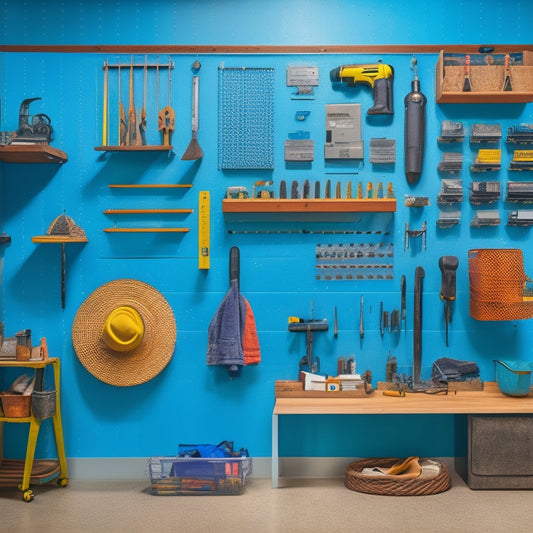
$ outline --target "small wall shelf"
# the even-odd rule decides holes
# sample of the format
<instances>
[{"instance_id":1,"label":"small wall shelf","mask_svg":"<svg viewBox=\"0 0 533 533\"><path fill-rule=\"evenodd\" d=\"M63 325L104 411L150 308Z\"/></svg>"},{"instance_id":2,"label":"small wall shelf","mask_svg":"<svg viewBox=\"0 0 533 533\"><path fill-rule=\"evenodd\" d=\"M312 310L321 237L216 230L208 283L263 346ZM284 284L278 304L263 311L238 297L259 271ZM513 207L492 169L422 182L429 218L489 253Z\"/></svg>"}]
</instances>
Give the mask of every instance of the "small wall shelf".
<instances>
[{"instance_id":1,"label":"small wall shelf","mask_svg":"<svg viewBox=\"0 0 533 533\"><path fill-rule=\"evenodd\" d=\"M464 54L446 54L441 50L436 67L436 103L524 103L533 101L533 51L524 50L521 54L521 64L513 64L509 67L512 86L512 91L504 91L505 68L504 64L485 64L486 57L495 57L485 54L471 54L470 78L472 87L471 91L463 91L465 76L465 66L459 62L464 60Z\"/></svg>"},{"instance_id":2,"label":"small wall shelf","mask_svg":"<svg viewBox=\"0 0 533 533\"><path fill-rule=\"evenodd\" d=\"M306 212L313 213L342 213L365 212L396 212L396 198L376 198L374 199L223 199L222 204L223 213L302 213Z\"/></svg>"},{"instance_id":3,"label":"small wall shelf","mask_svg":"<svg viewBox=\"0 0 533 533\"><path fill-rule=\"evenodd\" d=\"M108 187L111 188L130 188L134 189L139 188L139 189L146 188L152 188L156 189L161 188L191 188L194 186L191 184L109 184Z\"/></svg>"},{"instance_id":4,"label":"small wall shelf","mask_svg":"<svg viewBox=\"0 0 533 533\"><path fill-rule=\"evenodd\" d=\"M185 209L108 209L103 212L105 214L188 214L193 213L193 209L190 209Z\"/></svg>"},{"instance_id":5,"label":"small wall shelf","mask_svg":"<svg viewBox=\"0 0 533 533\"><path fill-rule=\"evenodd\" d=\"M110 152L151 152L164 151L173 152L173 145L147 145L129 146L107 145L105 146L97 146L93 149L97 151Z\"/></svg>"},{"instance_id":6,"label":"small wall shelf","mask_svg":"<svg viewBox=\"0 0 533 533\"><path fill-rule=\"evenodd\" d=\"M125 228L114 227L110 228L106 228L102 231L109 233L185 233L189 232L189 228L173 228L169 227L157 228L150 228L146 227L140 228Z\"/></svg>"},{"instance_id":7,"label":"small wall shelf","mask_svg":"<svg viewBox=\"0 0 533 533\"><path fill-rule=\"evenodd\" d=\"M58 163L62 164L68 160L67 153L52 147L46 143L36 143L38 144L12 145L0 146L0 160L9 163Z\"/></svg>"}]
</instances>

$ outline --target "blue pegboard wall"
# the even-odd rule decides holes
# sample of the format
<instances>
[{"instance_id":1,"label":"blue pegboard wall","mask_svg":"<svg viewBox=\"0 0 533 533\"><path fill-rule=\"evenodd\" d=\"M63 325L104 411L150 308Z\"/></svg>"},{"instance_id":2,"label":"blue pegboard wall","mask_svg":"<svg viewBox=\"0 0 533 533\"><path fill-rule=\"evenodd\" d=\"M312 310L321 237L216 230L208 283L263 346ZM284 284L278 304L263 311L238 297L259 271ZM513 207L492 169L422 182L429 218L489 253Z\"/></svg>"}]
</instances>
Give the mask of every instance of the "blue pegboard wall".
<instances>
[{"instance_id":1,"label":"blue pegboard wall","mask_svg":"<svg viewBox=\"0 0 533 533\"><path fill-rule=\"evenodd\" d=\"M103 61L129 63L131 54L5 52L1 54L2 74L11 81L2 85L2 130L16 130L21 99L38 96L43 100L33 103L30 112L50 115L56 138L51 145L68 153L65 165L2 164L2 228L14 241L3 253L3 298L6 335L28 327L36 340L45 335L51 354L61 356L64 430L68 457L152 456L174 454L178 442L215 442L228 438L247 447L254 456L270 456L270 427L275 379L296 379L299 359L305 354L305 336L287 332L287 317L293 315L329 319L330 331L313 335L313 351L320 356L322 371L334 375L338 356L355 355L358 371L371 370L374 382L383 379L389 350L403 366L412 362L414 270L424 266L423 367L442 355L479 362L483 379L493 380L492 358L505 356L531 359L531 322L480 323L469 317L467 251L476 247L518 247L524 249L526 272L533 273L533 259L528 251L529 229L505 227L474 229L468 226L476 208L467 201L468 183L477 178L468 169L475 152L467 140L456 148L462 152L465 199L461 206L461 224L449 230L437 229L437 197L442 179L436 168L445 149L436 142L443 119L462 121L468 130L475 122L500 122L502 129L519 122L533 122L532 104L436 105L434 83L437 54L417 54L422 90L428 99L426 149L422 179L414 188L407 185L403 172L403 97L411 90L411 54L172 55L172 105L177 112L172 153L103 154L93 149L102 144ZM357 32L358 42L402 42L403 3L386 5L371 2L360 7L316 3L311 11L292 1L291 31L276 22L283 19L274 11L263 11L264 30L258 31L256 17L226 5L224 15L250 22L238 32L222 33L213 13L187 7L149 7L142 2L131 12L116 3L90 10L87 3L47 6L46 18L61 21L56 36L34 23L45 2L28 2L17 8L4 1L5 21L16 15L23 17L22 34L4 22L5 43L169 43L169 30L187 44L213 43L310 44L349 42L354 33L349 20L375 20ZM82 301L103 282L127 277L143 280L162 292L174 310L178 331L176 351L168 367L152 381L136 387L116 388L98 381L79 364L70 339L73 318ZM398 203L398 212L315 219L224 216L221 207L227 187L272 179L277 194L280 180L321 180L322 190L328 177L333 182L392 182ZM222 61L226 67L274 68L273 170L217 170L218 70ZM281 455L371 455L370 441L361 442L360 434L372 434L372 442L382 442L379 455L453 455L453 417L424 418L424 424L409 424L417 443L414 451L388 437L404 433L404 418L354 417L336 433L336 422L325 417L298 417L282 429ZM239 246L241 254L241 290L253 306L262 350L262 364L244 369L240 378L229 379L225 370L205 366L208 323L228 288L229 247ZM382 240L375 232L386 229L394 246L393 280L316 280L316 247L320 244L349 245ZM362 165L333 165L323 160L326 103L361 103L364 156ZM373 99L370 88L333 88L328 71L341 64L380 61L394 65L394 117L367 117ZM86 232L89 244L67 246L67 289L65 310L60 306L60 256L55 246L34 245L30 237L45 233L51 221L65 210ZM460 260L449 347L445 347L438 258L451 253ZM198 138L205 157L199 162L180 160L190 140L191 64L200 59L200 126ZM197 270L197 203L200 190L211 192L211 270ZM285 82L287 64L317 65L320 74L313 101L294 101ZM388 311L400 307L400 275L407 275L407 333L380 335L379 326L380 301ZM284 143L290 132L305 128L315 142L314 162L304 165L284 162ZM194 214L170 219L104 216L106 208L194 208ZM107 235L104 227L142 224L189 226L190 233L182 235ZM396 139L396 164L381 168L368 162L370 137ZM438 42L485 41L485 28L474 32L466 22L476 8L460 4L460 24ZM113 183L193 183L193 188L152 192L108 188ZM491 41L520 42L527 40L523 16L512 31L494 20ZM409 42L437 42L428 7L422 7L419 33L409 35ZM152 71L148 84L148 137L157 144L155 81ZM20 456L21 429L5 426L5 456ZM413 229L427 221L427 251L416 238L404 252L405 222ZM495 174L504 189L513 148L502 141L502 170ZM407 209L402 203L407 193L430 197L430 207ZM135 107L142 107L142 69L135 69ZM362 343L359 337L359 301L364 294L366 332ZM159 106L167 105L166 73L161 72ZM176 18L189 14L192 21L204 14L203 24L184 25ZM317 20L341 20L335 32ZM110 113L117 113L117 93L110 92ZM166 62L169 54L149 54L148 60ZM303 124L294 117L301 109L311 111ZM339 335L333 336L334 308L338 311ZM141 18L157 30L150 35L141 27ZM510 208L501 199L496 205L502 216ZM434 13L445 15L444 3L434 3ZM53 444L45 440L40 450L53 454ZM121 87L126 108L128 101L126 76ZM383 33L383 9L391 30ZM434 425L433 433L420 429L426 422ZM134 62L143 63L145 54L134 54Z\"/></svg>"}]
</instances>

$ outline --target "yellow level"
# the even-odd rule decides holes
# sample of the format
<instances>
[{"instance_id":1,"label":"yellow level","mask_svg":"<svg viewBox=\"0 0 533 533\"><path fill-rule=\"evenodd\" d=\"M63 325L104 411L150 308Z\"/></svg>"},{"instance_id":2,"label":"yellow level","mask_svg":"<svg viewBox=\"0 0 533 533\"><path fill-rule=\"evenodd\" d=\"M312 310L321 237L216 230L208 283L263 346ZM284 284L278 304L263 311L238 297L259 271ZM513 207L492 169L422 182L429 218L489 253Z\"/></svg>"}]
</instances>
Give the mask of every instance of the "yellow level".
<instances>
[{"instance_id":1,"label":"yellow level","mask_svg":"<svg viewBox=\"0 0 533 533\"><path fill-rule=\"evenodd\" d=\"M210 269L210 196L209 191L200 191L199 194L198 244L198 269Z\"/></svg>"}]
</instances>

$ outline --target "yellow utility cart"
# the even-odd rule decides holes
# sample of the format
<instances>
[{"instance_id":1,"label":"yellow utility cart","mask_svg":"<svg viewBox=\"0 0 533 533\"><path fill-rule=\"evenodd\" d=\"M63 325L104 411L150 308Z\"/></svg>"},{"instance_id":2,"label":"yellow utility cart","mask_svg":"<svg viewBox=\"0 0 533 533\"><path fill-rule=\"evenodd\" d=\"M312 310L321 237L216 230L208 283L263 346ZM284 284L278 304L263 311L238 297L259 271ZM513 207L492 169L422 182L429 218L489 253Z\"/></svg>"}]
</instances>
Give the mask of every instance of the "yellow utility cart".
<instances>
[{"instance_id":1,"label":"yellow utility cart","mask_svg":"<svg viewBox=\"0 0 533 533\"><path fill-rule=\"evenodd\" d=\"M3 422L20 423L30 423L25 460L3 459L3 453L0 454L0 487L17 486L22 491L24 501L29 502L33 500L34 492L30 487L34 485L47 483L54 480L59 486L64 487L68 484L68 478L63 435L60 405L60 360L54 357L41 360L0 360L0 369L9 368L33 369L36 377L36 386L32 395L31 404L25 412L23 407L16 412L7 412L3 401L4 409L0 412L0 440L3 435L1 431ZM57 450L57 460L53 459L34 460L35 451L41 423L46 418L52 418ZM42 391L42 385L44 370L52 364L54 379L54 391ZM42 399L46 400L44 404L38 405Z\"/></svg>"}]
</instances>

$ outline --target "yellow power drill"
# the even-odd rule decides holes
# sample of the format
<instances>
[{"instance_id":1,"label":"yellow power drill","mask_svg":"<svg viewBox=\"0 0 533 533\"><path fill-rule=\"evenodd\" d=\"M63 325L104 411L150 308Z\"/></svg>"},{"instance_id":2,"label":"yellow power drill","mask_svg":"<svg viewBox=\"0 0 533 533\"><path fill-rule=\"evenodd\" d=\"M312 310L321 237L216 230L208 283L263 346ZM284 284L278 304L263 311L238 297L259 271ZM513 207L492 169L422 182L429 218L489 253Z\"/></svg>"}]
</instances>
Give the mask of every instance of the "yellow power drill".
<instances>
[{"instance_id":1,"label":"yellow power drill","mask_svg":"<svg viewBox=\"0 0 533 533\"><path fill-rule=\"evenodd\" d=\"M374 106L367 111L368 115L381 114L393 114L393 92L392 88L394 71L392 66L382 63L375 63L377 64L343 65L338 67L330 71L330 80L333 82L347 82L348 86L367 85L373 88Z\"/></svg>"}]
</instances>

